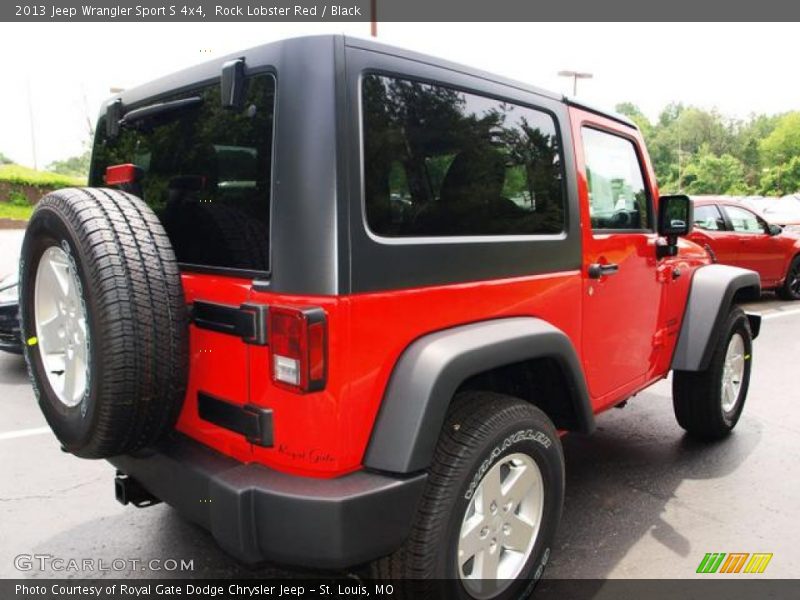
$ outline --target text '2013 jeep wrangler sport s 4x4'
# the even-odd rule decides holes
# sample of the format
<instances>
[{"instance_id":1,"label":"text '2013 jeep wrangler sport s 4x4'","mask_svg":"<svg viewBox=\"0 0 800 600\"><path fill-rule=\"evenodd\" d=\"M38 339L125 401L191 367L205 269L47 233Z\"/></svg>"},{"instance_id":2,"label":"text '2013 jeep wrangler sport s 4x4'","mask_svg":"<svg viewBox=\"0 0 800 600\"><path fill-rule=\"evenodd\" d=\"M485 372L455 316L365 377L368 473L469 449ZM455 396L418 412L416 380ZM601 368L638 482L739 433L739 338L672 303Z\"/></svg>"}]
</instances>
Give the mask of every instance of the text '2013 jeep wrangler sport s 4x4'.
<instances>
[{"instance_id":1,"label":"text '2013 jeep wrangler sport s 4x4'","mask_svg":"<svg viewBox=\"0 0 800 600\"><path fill-rule=\"evenodd\" d=\"M592 431L595 416L673 372L674 407L679 424L692 435L721 439L735 426L745 403L758 318L745 315L736 303L758 297L760 284L755 272L712 264L703 249L683 239L693 221L687 197L660 197L640 132L632 123L544 91L427 57L339 35L285 40L197 66L120 94L100 110L89 188L58 190L40 201L26 231L21 262L21 308L26 357L42 410L65 450L84 458L106 458L116 467L118 499L142 506L163 499L209 529L222 547L240 560L334 568L371 563L379 577L449 579L454 595L479 598L520 597L539 577L548 559L564 496L564 465L559 434Z\"/></svg>"}]
</instances>

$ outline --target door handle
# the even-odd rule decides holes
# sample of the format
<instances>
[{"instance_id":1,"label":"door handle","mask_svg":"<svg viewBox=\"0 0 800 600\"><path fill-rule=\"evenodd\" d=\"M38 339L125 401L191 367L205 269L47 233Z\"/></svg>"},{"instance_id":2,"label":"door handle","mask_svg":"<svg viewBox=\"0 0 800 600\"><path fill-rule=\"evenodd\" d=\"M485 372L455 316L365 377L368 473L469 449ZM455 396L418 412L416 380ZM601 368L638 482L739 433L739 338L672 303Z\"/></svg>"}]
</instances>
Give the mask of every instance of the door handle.
<instances>
[{"instance_id":1,"label":"door handle","mask_svg":"<svg viewBox=\"0 0 800 600\"><path fill-rule=\"evenodd\" d=\"M593 279L599 279L600 277L612 275L617 273L620 265L612 263L604 264L594 263L589 265L588 270L588 276Z\"/></svg>"}]
</instances>

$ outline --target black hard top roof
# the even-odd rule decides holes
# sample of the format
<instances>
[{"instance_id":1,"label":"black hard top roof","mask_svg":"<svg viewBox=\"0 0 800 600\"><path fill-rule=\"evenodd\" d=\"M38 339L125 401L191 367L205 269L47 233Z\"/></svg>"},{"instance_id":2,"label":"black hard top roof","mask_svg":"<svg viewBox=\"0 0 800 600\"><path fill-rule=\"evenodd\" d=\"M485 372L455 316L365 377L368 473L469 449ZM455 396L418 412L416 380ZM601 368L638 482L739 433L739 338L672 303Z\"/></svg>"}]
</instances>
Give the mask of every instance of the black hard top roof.
<instances>
[{"instance_id":1,"label":"black hard top roof","mask_svg":"<svg viewBox=\"0 0 800 600\"><path fill-rule=\"evenodd\" d=\"M146 99L172 91L198 81L207 80L217 76L222 65L227 61L241 57L267 58L279 55L285 46L297 46L312 42L316 44L327 38L333 43L338 39L343 40L346 46L387 54L451 70L529 92L565 103L609 118L636 129L635 123L626 117L611 111L603 110L578 100L525 83L461 64L362 38L332 34L295 37L268 43L199 64L129 89L108 99L101 109L101 113L107 104L120 98L125 105L137 104Z\"/></svg>"}]
</instances>

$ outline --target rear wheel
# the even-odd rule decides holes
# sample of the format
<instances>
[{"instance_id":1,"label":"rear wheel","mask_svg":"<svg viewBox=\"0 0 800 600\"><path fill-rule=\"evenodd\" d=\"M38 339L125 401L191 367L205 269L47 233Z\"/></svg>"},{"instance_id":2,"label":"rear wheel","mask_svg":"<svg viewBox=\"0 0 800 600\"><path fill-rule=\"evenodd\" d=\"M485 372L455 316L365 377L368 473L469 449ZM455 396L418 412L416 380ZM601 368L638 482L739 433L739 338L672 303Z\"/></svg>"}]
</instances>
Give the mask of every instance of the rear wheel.
<instances>
[{"instance_id":1,"label":"rear wheel","mask_svg":"<svg viewBox=\"0 0 800 600\"><path fill-rule=\"evenodd\" d=\"M751 369L752 335L747 317L740 308L735 307L727 318L708 367L704 372L675 371L673 375L673 405L677 421L688 433L701 439L719 439L728 435L738 422L743 409L748 389Z\"/></svg>"},{"instance_id":2,"label":"rear wheel","mask_svg":"<svg viewBox=\"0 0 800 600\"><path fill-rule=\"evenodd\" d=\"M409 538L399 551L375 564L376 575L382 578L448 580L448 595L456 598L505 599L525 597L539 578L549 558L551 545L560 516L564 497L564 465L560 441L552 424L542 412L530 404L514 398L489 392L466 392L456 398L445 423L429 473L429 480Z\"/></svg>"},{"instance_id":3,"label":"rear wheel","mask_svg":"<svg viewBox=\"0 0 800 600\"><path fill-rule=\"evenodd\" d=\"M782 298L788 300L800 300L800 254L791 261L783 286L778 289L778 295Z\"/></svg>"}]
</instances>

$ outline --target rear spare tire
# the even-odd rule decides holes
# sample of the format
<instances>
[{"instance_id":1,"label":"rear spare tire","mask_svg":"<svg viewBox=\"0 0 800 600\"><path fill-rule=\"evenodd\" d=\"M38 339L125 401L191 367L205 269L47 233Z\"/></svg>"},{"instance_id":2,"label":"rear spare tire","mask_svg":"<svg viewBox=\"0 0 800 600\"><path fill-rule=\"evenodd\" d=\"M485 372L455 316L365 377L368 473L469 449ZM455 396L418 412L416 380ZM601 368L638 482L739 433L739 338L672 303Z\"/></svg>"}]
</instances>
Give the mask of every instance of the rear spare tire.
<instances>
[{"instance_id":1,"label":"rear spare tire","mask_svg":"<svg viewBox=\"0 0 800 600\"><path fill-rule=\"evenodd\" d=\"M188 318L178 267L168 237L156 216L144 202L129 194L109 189L64 189L48 194L38 203L25 232L20 261L20 311L26 361L37 399L46 419L65 450L84 458L102 458L138 450L154 442L174 427L184 397L188 372Z\"/></svg>"}]
</instances>

